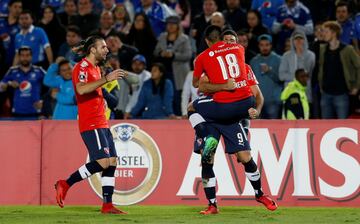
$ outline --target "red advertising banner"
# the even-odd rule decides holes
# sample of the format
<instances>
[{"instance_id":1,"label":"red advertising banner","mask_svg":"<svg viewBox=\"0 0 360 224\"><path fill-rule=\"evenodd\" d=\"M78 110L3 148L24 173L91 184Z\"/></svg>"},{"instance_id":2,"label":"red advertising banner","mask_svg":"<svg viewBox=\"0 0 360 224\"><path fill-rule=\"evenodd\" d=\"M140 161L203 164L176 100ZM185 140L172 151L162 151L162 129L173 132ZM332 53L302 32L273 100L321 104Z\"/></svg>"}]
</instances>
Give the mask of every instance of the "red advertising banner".
<instances>
[{"instance_id":1,"label":"red advertising banner","mask_svg":"<svg viewBox=\"0 0 360 224\"><path fill-rule=\"evenodd\" d=\"M4 121L0 123L0 163L3 169L0 187L0 204L27 204L36 205L40 203L41 194L40 190L41 172L41 143L42 139L41 132L41 122L32 122L24 121L20 122Z\"/></svg>"},{"instance_id":2,"label":"red advertising banner","mask_svg":"<svg viewBox=\"0 0 360 224\"><path fill-rule=\"evenodd\" d=\"M359 164L360 158L359 135L360 120L302 121L278 121L258 120L251 123L250 140L254 159L257 163L262 176L263 190L277 200L279 205L288 206L360 206L360 168ZM194 132L186 120L175 121L171 120L163 121L132 121L111 121L111 129L119 158L116 173L116 183L114 200L117 204L126 205L130 204L165 205L185 204L194 205L206 204L201 181L200 155L192 153L194 137ZM67 177L87 161L87 152L81 138L75 121L40 121L36 122L6 122L0 123L1 150L3 151L0 160L6 166L5 179L8 185L0 187L0 204L54 204L54 184L57 179ZM243 167L233 156L224 154L223 145L220 143L216 153L214 169L217 180L217 196L220 205L256 205L253 189L245 176ZM93 175L89 180L81 182L70 189L65 204L99 204L101 200L101 175ZM10 167L15 165L8 158L20 159L15 168ZM31 185L31 192L23 189L27 185Z\"/></svg>"}]
</instances>

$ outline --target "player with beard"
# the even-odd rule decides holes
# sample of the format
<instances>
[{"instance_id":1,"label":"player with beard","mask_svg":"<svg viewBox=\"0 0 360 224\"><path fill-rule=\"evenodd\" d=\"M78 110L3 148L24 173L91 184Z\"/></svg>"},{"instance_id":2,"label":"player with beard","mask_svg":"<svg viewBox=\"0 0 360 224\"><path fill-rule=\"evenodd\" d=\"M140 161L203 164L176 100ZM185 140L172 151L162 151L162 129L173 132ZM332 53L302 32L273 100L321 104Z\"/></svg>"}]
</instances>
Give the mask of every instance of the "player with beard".
<instances>
[{"instance_id":1,"label":"player with beard","mask_svg":"<svg viewBox=\"0 0 360 224\"><path fill-rule=\"evenodd\" d=\"M63 208L66 195L69 188L76 183L98 172L102 172L102 177L103 203L101 212L105 214L126 214L126 213L114 207L112 203L112 196L114 191L115 179L114 174L116 169L117 161L116 160L117 156L112 136L105 115L106 103L104 99L101 87L107 83L124 77L127 75L125 71L120 69L115 70L101 77L99 65L106 60L106 56L109 51L103 38L96 36L90 36L84 41L82 46L78 50L84 52L86 56L79 62L74 67L72 78L78 104L79 122L79 127L82 138L89 152L90 162L82 166L65 180L58 180L55 185L56 193L56 199L59 206Z\"/></svg>"}]
</instances>

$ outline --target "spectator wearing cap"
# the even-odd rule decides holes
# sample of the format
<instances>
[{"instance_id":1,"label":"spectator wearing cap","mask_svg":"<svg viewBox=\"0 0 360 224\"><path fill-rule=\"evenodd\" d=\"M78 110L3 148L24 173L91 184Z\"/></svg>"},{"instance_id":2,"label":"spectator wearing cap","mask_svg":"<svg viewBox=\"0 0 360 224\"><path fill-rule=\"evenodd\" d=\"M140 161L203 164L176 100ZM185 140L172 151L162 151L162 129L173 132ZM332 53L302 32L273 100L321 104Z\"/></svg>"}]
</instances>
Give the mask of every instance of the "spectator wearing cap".
<instances>
[{"instance_id":1,"label":"spectator wearing cap","mask_svg":"<svg viewBox=\"0 0 360 224\"><path fill-rule=\"evenodd\" d=\"M25 46L31 48L32 52L32 63L39 65L46 65L48 61L48 63L52 63L53 59L53 53L49 42L48 37L43 29L39 27L33 26L33 19L32 14L29 10L25 10L21 12L19 18L19 22L21 30L15 37L15 49L17 52L19 48ZM15 66L18 62L18 54L16 54L13 63ZM48 60L46 61L44 56L44 51Z\"/></svg>"},{"instance_id":2,"label":"spectator wearing cap","mask_svg":"<svg viewBox=\"0 0 360 224\"><path fill-rule=\"evenodd\" d=\"M327 119L332 119L336 118L343 119L347 118L349 114L349 96L356 96L360 87L360 58L352 46L341 43L339 39L341 34L341 27L336 21L328 21L323 24L323 33L326 44L320 46L319 61L319 67L318 78L321 91L321 108L322 118Z\"/></svg>"},{"instance_id":3,"label":"spectator wearing cap","mask_svg":"<svg viewBox=\"0 0 360 224\"><path fill-rule=\"evenodd\" d=\"M22 47L18 49L18 55L19 65L11 67L0 83L0 91L3 92L7 90L10 87L14 89L13 103L12 108L12 115L17 118L22 119L37 119L40 114L42 107L41 93L42 87L42 83L45 72L42 68L38 66L32 65L32 52L31 48L27 47Z\"/></svg>"},{"instance_id":4,"label":"spectator wearing cap","mask_svg":"<svg viewBox=\"0 0 360 224\"><path fill-rule=\"evenodd\" d=\"M180 106L181 102L181 93L186 76L190 70L190 62L192 55L191 44L188 36L182 32L182 28L180 24L180 18L176 16L169 16L166 21L166 32L162 33L159 37L159 39L154 51L154 56L158 58L159 61L165 65L166 70L166 74L163 74L169 79L174 81L175 87L176 92L174 101L175 105L175 112L177 115L181 115L181 110Z\"/></svg>"},{"instance_id":5,"label":"spectator wearing cap","mask_svg":"<svg viewBox=\"0 0 360 224\"><path fill-rule=\"evenodd\" d=\"M285 52L281 59L279 71L279 76L281 81L284 81L284 88L290 82L294 80L295 71L298 69L304 69L309 76L308 82L309 82L307 86L311 87L311 79L312 75L315 65L315 54L308 49L308 42L304 32L298 31L294 31L290 39L291 48L289 51ZM312 99L311 92L311 88L307 88L307 96L310 103Z\"/></svg>"},{"instance_id":6,"label":"spectator wearing cap","mask_svg":"<svg viewBox=\"0 0 360 224\"><path fill-rule=\"evenodd\" d=\"M250 62L251 67L255 74L264 97L264 105L262 110L261 117L265 119L276 119L280 118L281 103L280 96L281 92L283 88L283 84L279 78L279 69L281 57L272 50L272 37L267 34L263 34L258 37L258 47L260 53L255 56Z\"/></svg>"},{"instance_id":7,"label":"spectator wearing cap","mask_svg":"<svg viewBox=\"0 0 360 224\"><path fill-rule=\"evenodd\" d=\"M119 35L115 34L111 34L106 38L106 42L110 51L111 54L117 57L120 63L120 68L127 70L131 70L132 59L137 53L138 55L138 49L132 46L123 43Z\"/></svg>"},{"instance_id":8,"label":"spectator wearing cap","mask_svg":"<svg viewBox=\"0 0 360 224\"><path fill-rule=\"evenodd\" d=\"M241 7L241 5L240 0L226 0L226 8L223 12L224 17L228 24L236 31L246 28L246 13Z\"/></svg>"},{"instance_id":9,"label":"spectator wearing cap","mask_svg":"<svg viewBox=\"0 0 360 224\"><path fill-rule=\"evenodd\" d=\"M314 27L313 23L309 9L298 0L285 0L285 4L278 8L276 19L273 24L272 28L272 32L279 35L277 46L277 50L280 52L283 52L284 44L285 42L291 35L295 30L300 30L307 35L312 35Z\"/></svg>"},{"instance_id":10,"label":"spectator wearing cap","mask_svg":"<svg viewBox=\"0 0 360 224\"><path fill-rule=\"evenodd\" d=\"M82 38L83 37L87 37L93 30L98 28L99 26L99 17L97 14L93 13L93 5L92 0L79 0L77 4L78 10L78 15L72 16L71 15L70 22L71 25L75 25L80 28Z\"/></svg>"},{"instance_id":11,"label":"spectator wearing cap","mask_svg":"<svg viewBox=\"0 0 360 224\"><path fill-rule=\"evenodd\" d=\"M141 3L141 7L136 11L139 12L144 12L147 16L149 19L152 28L156 37L157 37L163 32L164 32L166 24L166 18L170 16L177 14L165 4L155 0L142 0Z\"/></svg>"},{"instance_id":12,"label":"spectator wearing cap","mask_svg":"<svg viewBox=\"0 0 360 224\"><path fill-rule=\"evenodd\" d=\"M270 31L272 27L274 22L276 19L278 8L284 4L284 0L252 0L251 9L259 11L262 16L262 21L264 26L266 26Z\"/></svg>"},{"instance_id":13,"label":"spectator wearing cap","mask_svg":"<svg viewBox=\"0 0 360 224\"><path fill-rule=\"evenodd\" d=\"M139 94L143 85L145 81L149 80L151 78L151 74L150 72L146 70L146 63L147 65L146 58L142 55L138 54L133 58L132 63L132 67L131 72L127 73L130 75L136 75L138 78L138 82L134 83L131 83L127 82L126 85L122 85L120 86L130 89L126 92L128 92L129 99L128 99L127 103L123 103L122 105L126 105L125 110L125 114L124 118L127 119L130 117L130 113L133 108L136 104L138 100ZM119 105L121 100L120 98L119 103Z\"/></svg>"}]
</instances>

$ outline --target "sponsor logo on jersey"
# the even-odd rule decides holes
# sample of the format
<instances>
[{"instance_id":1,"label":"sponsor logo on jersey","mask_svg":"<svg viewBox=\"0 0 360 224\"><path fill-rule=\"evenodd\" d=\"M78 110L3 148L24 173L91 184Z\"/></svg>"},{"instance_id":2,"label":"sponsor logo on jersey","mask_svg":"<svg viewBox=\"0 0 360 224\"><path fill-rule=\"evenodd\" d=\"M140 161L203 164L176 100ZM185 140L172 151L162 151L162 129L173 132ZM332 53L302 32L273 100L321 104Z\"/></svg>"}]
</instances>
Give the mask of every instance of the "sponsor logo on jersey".
<instances>
[{"instance_id":1,"label":"sponsor logo on jersey","mask_svg":"<svg viewBox=\"0 0 360 224\"><path fill-rule=\"evenodd\" d=\"M32 86L30 82L25 80L26 81L22 81L19 86L19 88L22 94L29 93L31 92Z\"/></svg>"},{"instance_id":2,"label":"sponsor logo on jersey","mask_svg":"<svg viewBox=\"0 0 360 224\"><path fill-rule=\"evenodd\" d=\"M147 198L155 189L159 182L162 170L162 161L160 151L152 137L135 125L127 123L120 123L111 127L111 131L113 135L116 151L118 156L117 167L115 174L115 188L113 198L114 204L121 205L129 205L137 203ZM101 174L94 174L89 180L91 186L98 196L102 197Z\"/></svg>"},{"instance_id":3,"label":"sponsor logo on jersey","mask_svg":"<svg viewBox=\"0 0 360 224\"><path fill-rule=\"evenodd\" d=\"M83 69L84 68L88 66L88 63L86 61L82 61L80 65Z\"/></svg>"}]
</instances>

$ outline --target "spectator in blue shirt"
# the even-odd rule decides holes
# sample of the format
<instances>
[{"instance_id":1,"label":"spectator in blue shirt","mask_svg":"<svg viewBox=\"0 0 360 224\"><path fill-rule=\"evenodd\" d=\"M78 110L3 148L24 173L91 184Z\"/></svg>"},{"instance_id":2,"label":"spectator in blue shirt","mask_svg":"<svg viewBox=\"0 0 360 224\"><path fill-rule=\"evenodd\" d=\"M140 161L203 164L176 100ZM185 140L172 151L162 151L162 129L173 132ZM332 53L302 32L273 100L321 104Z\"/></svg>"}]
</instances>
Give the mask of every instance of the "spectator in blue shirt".
<instances>
[{"instance_id":1,"label":"spectator in blue shirt","mask_svg":"<svg viewBox=\"0 0 360 224\"><path fill-rule=\"evenodd\" d=\"M45 72L42 68L31 64L32 58L32 52L31 48L23 47L18 49L19 59L19 65L10 68L5 76L0 83L0 90L5 92L10 85L14 90L13 103L12 108L12 112L15 117L21 118L32 119L36 119L41 111L42 105L41 95L42 83Z\"/></svg>"},{"instance_id":2,"label":"spectator in blue shirt","mask_svg":"<svg viewBox=\"0 0 360 224\"><path fill-rule=\"evenodd\" d=\"M307 35L313 35L313 22L310 13L309 9L297 0L285 0L285 4L282 5L278 10L277 14L276 19L273 24L272 29L273 33L279 34L277 48L279 52L283 52L284 43L286 42L286 39L290 38L290 37L294 30L301 30Z\"/></svg>"},{"instance_id":3,"label":"spectator in blue shirt","mask_svg":"<svg viewBox=\"0 0 360 224\"><path fill-rule=\"evenodd\" d=\"M44 78L43 83L47 86L51 88L55 88L57 90L52 92L52 96L56 101L56 105L53 114L52 118L56 120L76 120L78 112L77 106L75 98L75 93L72 82L72 67L69 61L61 57L56 60L56 63L51 64Z\"/></svg>"},{"instance_id":4,"label":"spectator in blue shirt","mask_svg":"<svg viewBox=\"0 0 360 224\"><path fill-rule=\"evenodd\" d=\"M9 1L11 0L1 0L0 3L0 17L4 17L7 16L9 11L8 10Z\"/></svg>"},{"instance_id":5,"label":"spectator in blue shirt","mask_svg":"<svg viewBox=\"0 0 360 224\"><path fill-rule=\"evenodd\" d=\"M256 77L259 82L259 87L260 87L265 99L264 104L262 111L261 117L265 119L280 119L281 102L280 97L283 88L283 84L279 78L279 69L281 58L279 55L272 51L272 37L267 34L263 34L258 37L258 45L260 53L255 56L250 62L251 67L253 70Z\"/></svg>"},{"instance_id":6,"label":"spectator in blue shirt","mask_svg":"<svg viewBox=\"0 0 360 224\"><path fill-rule=\"evenodd\" d=\"M352 44L355 42L354 37L354 24L350 16L348 5L346 2L339 2L336 6L336 18L337 22L341 25L342 31L340 38L340 41L345 44Z\"/></svg>"},{"instance_id":7,"label":"spectator in blue shirt","mask_svg":"<svg viewBox=\"0 0 360 224\"><path fill-rule=\"evenodd\" d=\"M264 26L265 26L270 30L276 18L278 8L284 4L284 0L253 0L252 3L251 8L260 12L262 16L262 21Z\"/></svg>"},{"instance_id":8,"label":"spectator in blue shirt","mask_svg":"<svg viewBox=\"0 0 360 224\"><path fill-rule=\"evenodd\" d=\"M6 59L6 63L9 67L12 63L14 58L15 52L15 45L14 43L16 34L21 31L18 23L18 19L20 14L22 10L22 1L20 0L13 0L11 1L10 1L8 6L9 12L8 17L0 19L0 39L2 39L4 44L4 46L7 52Z\"/></svg>"},{"instance_id":9,"label":"spectator in blue shirt","mask_svg":"<svg viewBox=\"0 0 360 224\"><path fill-rule=\"evenodd\" d=\"M161 33L165 31L166 23L165 21L167 17L172 16L170 15L175 15L175 12L170 9L167 5L154 0L142 0L141 3L142 3L142 7L138 9L137 13L143 11L148 17L153 30L156 37L158 37Z\"/></svg>"},{"instance_id":10,"label":"spectator in blue shirt","mask_svg":"<svg viewBox=\"0 0 360 224\"><path fill-rule=\"evenodd\" d=\"M41 7L41 8L45 8L46 6L50 6L55 9L57 13L59 13L63 11L64 9L63 10L63 5L65 0L42 0Z\"/></svg>"},{"instance_id":11,"label":"spectator in blue shirt","mask_svg":"<svg viewBox=\"0 0 360 224\"><path fill-rule=\"evenodd\" d=\"M53 59L53 55L51 47L47 36L45 32L42 28L33 25L33 20L31 11L25 10L21 12L19 18L19 22L21 30L15 37L15 49L17 52L19 48L25 46L31 48L32 52L32 63L39 65L46 65L47 62L52 64ZM18 54L16 54L14 60L14 65L18 64ZM44 55L44 51L47 57L47 61L46 62Z\"/></svg>"},{"instance_id":12,"label":"spectator in blue shirt","mask_svg":"<svg viewBox=\"0 0 360 224\"><path fill-rule=\"evenodd\" d=\"M357 45L357 49L360 56L359 46L360 42L360 12L356 15L355 20L354 29L355 35L354 33Z\"/></svg>"},{"instance_id":13,"label":"spectator in blue shirt","mask_svg":"<svg viewBox=\"0 0 360 224\"><path fill-rule=\"evenodd\" d=\"M73 65L77 62L75 62L76 58L76 55L71 49L79 44L82 38L81 37L80 29L76 26L71 25L67 27L66 36L66 42L61 45L59 49L58 56L64 57L66 59L71 62L72 66Z\"/></svg>"},{"instance_id":14,"label":"spectator in blue shirt","mask_svg":"<svg viewBox=\"0 0 360 224\"><path fill-rule=\"evenodd\" d=\"M160 63L154 63L151 69L151 79L144 82L143 86L141 89L138 99L138 101L131 111L131 118L154 119L158 119L175 118L172 107L173 105L174 90L171 81L165 78L165 67Z\"/></svg>"}]
</instances>

